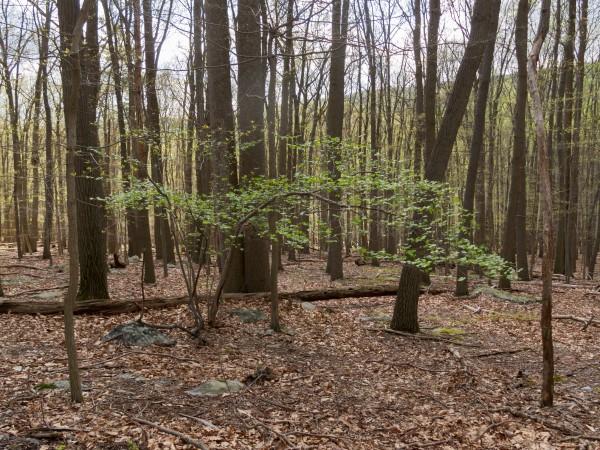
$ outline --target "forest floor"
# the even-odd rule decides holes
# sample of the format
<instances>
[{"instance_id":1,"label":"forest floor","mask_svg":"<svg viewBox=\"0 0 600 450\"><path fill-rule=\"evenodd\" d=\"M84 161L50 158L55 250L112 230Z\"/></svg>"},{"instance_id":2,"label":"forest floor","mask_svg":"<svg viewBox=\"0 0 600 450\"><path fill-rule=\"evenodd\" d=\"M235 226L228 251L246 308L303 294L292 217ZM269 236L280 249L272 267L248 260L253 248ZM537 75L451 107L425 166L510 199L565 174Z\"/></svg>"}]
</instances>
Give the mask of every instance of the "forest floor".
<instances>
[{"instance_id":1,"label":"forest floor","mask_svg":"<svg viewBox=\"0 0 600 450\"><path fill-rule=\"evenodd\" d=\"M136 319L137 314L76 316L76 328L85 403L73 406L61 381L67 379L62 316L0 315L0 448L95 449L194 449L180 438L138 421L145 420L204 442L210 449L379 449L406 448L467 449L600 448L600 327L567 320L555 320L556 391L555 408L539 409L541 350L539 324L539 303L518 304L496 298L487 292L472 298L455 298L450 278L434 277L434 283L450 287L446 294L422 295L419 310L422 332L417 338L385 333L393 307L394 297L361 298L315 302L316 309L297 302L283 302L281 312L285 333L268 333L268 320L242 324L231 312L237 308L253 308L270 313L266 300L225 300L220 313L220 326L203 331L203 346L181 331L165 331L178 342L172 347L129 348L100 339L116 325ZM357 267L350 258L345 265L347 280L331 283L323 272L325 263L312 254L309 261L286 264L281 276L281 292L397 281L401 267L390 265ZM42 292L61 291L68 278L58 257L53 269L33 255L17 262L15 254L4 247L0 249L0 268L6 296L31 300ZM557 282L554 290L555 314L600 318L600 296L592 283L575 280L571 287ZM141 262L109 274L112 299L140 299L139 277ZM185 392L209 380L250 380L255 373L267 374L251 381L240 391L212 397L194 397ZM171 296L185 293L178 269L170 268L169 277L146 289L146 296ZM174 308L146 311L145 321L158 324L191 322L185 305ZM527 283L513 282L516 295L539 299L541 288L539 279ZM486 285L485 280L474 279L474 283Z\"/></svg>"}]
</instances>

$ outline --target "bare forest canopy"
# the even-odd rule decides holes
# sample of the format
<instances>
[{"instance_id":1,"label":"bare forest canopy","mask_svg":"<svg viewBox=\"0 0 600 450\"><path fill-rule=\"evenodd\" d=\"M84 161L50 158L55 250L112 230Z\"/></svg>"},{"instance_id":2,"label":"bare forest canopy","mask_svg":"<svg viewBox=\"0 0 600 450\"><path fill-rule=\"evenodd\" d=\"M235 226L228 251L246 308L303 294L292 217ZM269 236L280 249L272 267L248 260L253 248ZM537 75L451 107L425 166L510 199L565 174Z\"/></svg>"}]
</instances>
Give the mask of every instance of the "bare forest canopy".
<instances>
[{"instance_id":1,"label":"bare forest canopy","mask_svg":"<svg viewBox=\"0 0 600 450\"><path fill-rule=\"evenodd\" d=\"M359 298L396 297L383 316L386 328L360 327L368 335L382 332L406 339L473 348L479 345L430 333L431 316L422 316L419 298L493 299L540 315L535 337L542 354L536 369L543 407L553 406L556 379L552 319L583 325L582 333L598 328L593 309L572 308L576 296L596 298L600 239L600 3L593 0L128 0L0 0L0 314L12 321L15 314L37 314L41 324L62 312L71 401L82 402L85 396L78 363L74 313L123 315L135 312L138 320L112 330L120 339L133 328L146 335L183 333L187 340L217 348L215 337L230 319L232 303L268 301L269 335L293 336L284 325L295 301L307 312L326 310L314 305L327 299L332 313ZM541 423L566 435L594 441L600 438L505 405L504 414ZM148 419L127 416L133 421L203 449L208 444ZM269 431L284 448L299 445L293 433L281 434L244 410L245 419ZM560 315L552 312L558 282L582 291L567 301L558 294ZM470 366L453 346L450 352L468 375ZM423 446L454 445L450 438L425 442ZM157 325L144 320L159 315L174 323ZM483 435L502 423L495 421L474 440L483 445ZM521 349L488 351L521 356ZM271 381L271 372L261 372L247 387L263 377ZM313 432L339 445L345 440ZM465 307L474 314L493 310ZM156 312L171 306L181 313Z\"/></svg>"}]
</instances>

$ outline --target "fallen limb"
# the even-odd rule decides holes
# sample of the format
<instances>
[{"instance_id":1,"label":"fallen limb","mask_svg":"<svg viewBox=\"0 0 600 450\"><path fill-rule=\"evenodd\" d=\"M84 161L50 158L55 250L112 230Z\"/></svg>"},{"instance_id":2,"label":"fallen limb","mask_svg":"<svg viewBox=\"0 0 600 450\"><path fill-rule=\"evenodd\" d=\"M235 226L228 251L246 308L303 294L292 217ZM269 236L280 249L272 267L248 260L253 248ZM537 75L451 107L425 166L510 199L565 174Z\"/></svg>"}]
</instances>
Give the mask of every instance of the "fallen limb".
<instances>
[{"instance_id":1,"label":"fallen limb","mask_svg":"<svg viewBox=\"0 0 600 450\"><path fill-rule=\"evenodd\" d=\"M503 290L495 289L491 287L485 286L479 286L474 289L472 293L468 298L472 299L477 297L482 294L491 296L493 298L517 304L523 304L521 305L540 303L538 299L526 296L512 294L511 292Z\"/></svg>"},{"instance_id":2,"label":"fallen limb","mask_svg":"<svg viewBox=\"0 0 600 450\"><path fill-rule=\"evenodd\" d=\"M520 349L499 350L491 351L474 355L473 356L477 358L480 358L492 356L507 354L513 354L531 350L530 348L518 348Z\"/></svg>"},{"instance_id":3,"label":"fallen limb","mask_svg":"<svg viewBox=\"0 0 600 450\"><path fill-rule=\"evenodd\" d=\"M395 296L397 291L397 285L384 285L364 287L311 290L281 293L280 300L288 299L306 302L351 298L360 298L390 296ZM13 300L0 300L0 313L31 314L63 314L62 301L35 301ZM76 304L74 312L78 314L116 314L137 312L141 309L139 302L130 300L126 301L93 300L84 303ZM187 295L176 297L164 297L146 298L144 302L144 309L159 309L173 307L189 303ZM225 294L223 299L268 299L270 294L266 292L261 293L241 294ZM427 292L433 295L446 291L429 289ZM199 296L199 301L205 303L209 300L208 296Z\"/></svg>"},{"instance_id":4,"label":"fallen limb","mask_svg":"<svg viewBox=\"0 0 600 450\"><path fill-rule=\"evenodd\" d=\"M208 446L203 442L199 440L192 438L189 436L177 431L149 421L145 419L137 417L131 417L132 420L136 422L150 426L164 433L170 434L179 438L186 443L194 446L203 450L208 450Z\"/></svg>"},{"instance_id":5,"label":"fallen limb","mask_svg":"<svg viewBox=\"0 0 600 450\"><path fill-rule=\"evenodd\" d=\"M569 320L582 323L584 324L582 330L586 330L590 325L596 327L600 327L600 320L594 320L594 315L587 319L586 318L569 315L554 315L552 319L559 320Z\"/></svg>"},{"instance_id":6,"label":"fallen limb","mask_svg":"<svg viewBox=\"0 0 600 450\"><path fill-rule=\"evenodd\" d=\"M70 286L67 284L68 285L63 285L50 287L38 288L24 291L15 293L8 296L6 296L12 298L20 296L32 294L46 291L59 290L66 289Z\"/></svg>"},{"instance_id":7,"label":"fallen limb","mask_svg":"<svg viewBox=\"0 0 600 450\"><path fill-rule=\"evenodd\" d=\"M455 340L447 339L430 335L424 334L414 334L395 330L388 328L365 328L366 330L374 332L384 332L402 336L414 339L423 340L435 341L444 343L467 347L480 347L480 345L466 343Z\"/></svg>"}]
</instances>

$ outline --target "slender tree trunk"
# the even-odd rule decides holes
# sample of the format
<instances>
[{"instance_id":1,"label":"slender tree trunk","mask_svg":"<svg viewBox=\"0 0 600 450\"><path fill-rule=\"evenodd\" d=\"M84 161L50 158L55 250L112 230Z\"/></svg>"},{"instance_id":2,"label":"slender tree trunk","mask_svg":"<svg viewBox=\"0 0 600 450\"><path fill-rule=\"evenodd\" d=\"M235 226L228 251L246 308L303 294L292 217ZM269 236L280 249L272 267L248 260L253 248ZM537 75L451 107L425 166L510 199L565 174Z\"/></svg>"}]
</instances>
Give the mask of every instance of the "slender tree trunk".
<instances>
[{"instance_id":1,"label":"slender tree trunk","mask_svg":"<svg viewBox=\"0 0 600 450\"><path fill-rule=\"evenodd\" d=\"M160 129L160 113L156 88L156 57L151 0L143 0L142 4L144 23L144 41L146 72L144 76L147 106L145 111L146 117L145 125L148 131L148 141L151 163L153 180L161 186L164 182L164 170L162 156ZM175 262L174 246L167 216L164 207L155 207L154 226L157 258L166 259L164 267L166 271L166 262L171 263ZM164 248L167 252L165 257L162 252Z\"/></svg>"},{"instance_id":2,"label":"slender tree trunk","mask_svg":"<svg viewBox=\"0 0 600 450\"><path fill-rule=\"evenodd\" d=\"M48 73L47 69L49 32L51 23L50 2L48 1L46 5L46 12L44 29L42 35L40 49L40 59L42 67L42 94L45 117L45 167L44 188L45 202L44 225L43 252L42 258L51 260L52 221L54 212L54 164L52 140L52 113L49 101L48 90Z\"/></svg>"},{"instance_id":3,"label":"slender tree trunk","mask_svg":"<svg viewBox=\"0 0 600 450\"><path fill-rule=\"evenodd\" d=\"M438 40L439 26L441 14L440 0L429 0L429 20L427 42L426 69L426 77L424 87L424 103L425 125L425 144L424 165L428 164L436 141L436 100L438 76L438 58L437 54L438 50Z\"/></svg>"},{"instance_id":4,"label":"slender tree trunk","mask_svg":"<svg viewBox=\"0 0 600 450\"><path fill-rule=\"evenodd\" d=\"M71 396L71 400L76 403L81 403L83 399L77 359L77 353L74 328L74 319L73 310L77 294L77 288L79 281L78 254L78 217L77 210L79 205L76 200L77 190L75 177L76 169L75 156L79 143L77 132L81 103L80 99L82 74L81 65L81 35L83 26L88 16L94 8L91 0L86 0L80 11L77 0L58 0L58 6L59 26L61 35L61 74L63 90L65 124L67 148L67 190L69 222L69 288L66 294L64 306L65 341L68 357L69 375Z\"/></svg>"},{"instance_id":5,"label":"slender tree trunk","mask_svg":"<svg viewBox=\"0 0 600 450\"><path fill-rule=\"evenodd\" d=\"M559 111L558 141L559 183L559 216L557 236L557 246L554 272L572 276L571 259L566 257L570 252L569 237L567 233L567 220L569 212L569 203L570 169L572 146L573 93L574 63L574 45L576 29L576 0L569 0L569 5L566 37L564 43L564 51L561 79L561 86L559 86L559 101L562 107Z\"/></svg>"},{"instance_id":6,"label":"slender tree trunk","mask_svg":"<svg viewBox=\"0 0 600 450\"><path fill-rule=\"evenodd\" d=\"M111 63L111 70L113 79L117 110L117 121L119 133L119 145L121 164L121 173L123 189L126 191L130 188L132 171L130 161L131 156L128 149L127 140L127 132L125 122L125 110L123 98L123 88L121 66L119 56L117 52L116 37L113 31L113 24L111 14L107 0L101 0L104 12L108 45ZM132 251L135 245L131 241L135 241L137 236L135 212L131 208L127 208L126 213L126 220L127 234L129 239L128 246L128 254L131 255L138 253Z\"/></svg>"},{"instance_id":7,"label":"slender tree trunk","mask_svg":"<svg viewBox=\"0 0 600 450\"><path fill-rule=\"evenodd\" d=\"M130 128L132 153L135 159L135 176L140 181L146 181L148 177L148 149L142 138L143 130L142 78L142 51L141 28L141 13L140 0L133 0L132 4L133 12L133 37L134 41L133 64L131 68L130 93L129 124ZM156 278L150 228L149 212L147 208L138 210L136 216L136 249L143 255L144 267L144 283L156 283Z\"/></svg>"},{"instance_id":8,"label":"slender tree trunk","mask_svg":"<svg viewBox=\"0 0 600 450\"><path fill-rule=\"evenodd\" d=\"M566 282L570 284L570 278L575 271L578 252L577 249L577 224L579 197L580 141L582 117L584 81L585 69L585 55L587 43L588 0L582 0L579 30L579 46L577 54L577 68L575 82L575 90L574 131L572 137L572 151L570 163L569 192L568 212L565 245L566 243L565 258L567 264L566 277Z\"/></svg>"},{"instance_id":9,"label":"slender tree trunk","mask_svg":"<svg viewBox=\"0 0 600 450\"><path fill-rule=\"evenodd\" d=\"M508 210L505 221L504 228L502 250L501 254L505 260L514 263L517 254L516 263L519 279L524 280L529 280L527 257L526 216L526 163L527 141L526 136L527 82L527 45L528 15L529 9L528 0L519 0L515 33L516 50L518 67L516 101L513 120L513 151L511 169L511 178ZM501 277L499 285L504 289L510 289L510 280L506 277Z\"/></svg>"},{"instance_id":10,"label":"slender tree trunk","mask_svg":"<svg viewBox=\"0 0 600 450\"><path fill-rule=\"evenodd\" d=\"M548 212L553 211L551 177L548 156L544 115L542 102L538 85L537 65L541 49L548 32L550 19L550 0L543 0L541 6L540 20L538 29L528 61L528 85L531 97L531 109L536 128L538 167L544 210ZM546 213L544 217L544 251L542 265L542 276L543 282L541 323L543 355L543 370L541 404L546 407L553 405L554 376L554 364L552 330L552 272L554 253L554 234L553 215Z\"/></svg>"}]
</instances>

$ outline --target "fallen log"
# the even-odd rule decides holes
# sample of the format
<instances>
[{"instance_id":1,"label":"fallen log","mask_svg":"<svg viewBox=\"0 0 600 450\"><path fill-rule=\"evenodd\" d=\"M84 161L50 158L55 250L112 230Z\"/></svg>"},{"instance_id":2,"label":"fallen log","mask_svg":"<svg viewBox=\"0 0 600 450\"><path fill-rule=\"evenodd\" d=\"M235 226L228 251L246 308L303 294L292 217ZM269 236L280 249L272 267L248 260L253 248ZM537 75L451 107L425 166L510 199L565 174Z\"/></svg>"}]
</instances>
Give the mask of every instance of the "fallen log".
<instances>
[{"instance_id":1,"label":"fallen log","mask_svg":"<svg viewBox=\"0 0 600 450\"><path fill-rule=\"evenodd\" d=\"M350 298L360 298L390 296L395 296L397 292L397 284L374 286L311 290L292 292L285 292L280 294L280 300L290 299L305 302L310 302ZM63 304L59 301L29 301L6 299L0 299L0 313L29 314L58 314L63 312ZM79 314L116 314L136 312L141 309L141 302L132 300L120 301L93 300L75 305L74 313ZM177 297L160 297L144 299L144 309L157 309L173 307L186 304L188 300L187 296ZM225 294L223 299L269 299L269 292L236 294ZM433 295L446 292L446 290L430 288L422 291ZM200 296L200 302L208 301L208 296Z\"/></svg>"}]
</instances>

